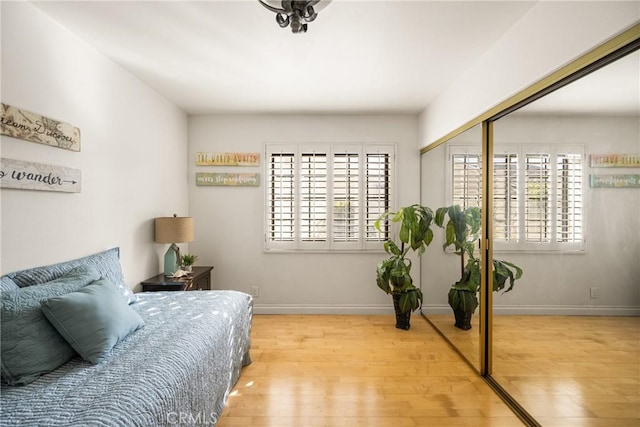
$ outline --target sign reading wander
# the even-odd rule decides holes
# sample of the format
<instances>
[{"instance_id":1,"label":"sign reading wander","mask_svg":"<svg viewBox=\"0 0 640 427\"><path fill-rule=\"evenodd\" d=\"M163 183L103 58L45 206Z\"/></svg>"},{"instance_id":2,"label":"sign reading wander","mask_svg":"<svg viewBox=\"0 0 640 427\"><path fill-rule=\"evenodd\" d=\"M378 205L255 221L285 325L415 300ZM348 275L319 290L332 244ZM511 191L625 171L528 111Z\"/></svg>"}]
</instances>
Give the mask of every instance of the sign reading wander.
<instances>
[{"instance_id":1,"label":"sign reading wander","mask_svg":"<svg viewBox=\"0 0 640 427\"><path fill-rule=\"evenodd\" d=\"M33 190L80 193L81 189L81 171L76 169L23 161L3 158L0 161L0 187L27 190Z\"/></svg>"},{"instance_id":2,"label":"sign reading wander","mask_svg":"<svg viewBox=\"0 0 640 427\"><path fill-rule=\"evenodd\" d=\"M259 186L260 182L259 175L258 173L196 173L196 186Z\"/></svg>"},{"instance_id":3,"label":"sign reading wander","mask_svg":"<svg viewBox=\"0 0 640 427\"><path fill-rule=\"evenodd\" d=\"M74 151L80 151L80 130L72 125L46 117L2 103L1 105L0 130L1 134L20 139L52 146Z\"/></svg>"}]
</instances>

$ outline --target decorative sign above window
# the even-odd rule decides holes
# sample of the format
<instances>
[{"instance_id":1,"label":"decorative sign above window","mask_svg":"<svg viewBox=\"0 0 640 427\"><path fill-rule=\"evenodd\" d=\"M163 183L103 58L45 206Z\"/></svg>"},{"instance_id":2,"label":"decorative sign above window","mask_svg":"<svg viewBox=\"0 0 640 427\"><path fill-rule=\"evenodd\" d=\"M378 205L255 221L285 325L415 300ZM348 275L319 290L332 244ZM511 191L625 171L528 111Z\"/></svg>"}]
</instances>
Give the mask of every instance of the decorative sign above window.
<instances>
[{"instance_id":1,"label":"decorative sign above window","mask_svg":"<svg viewBox=\"0 0 640 427\"><path fill-rule=\"evenodd\" d=\"M198 152L196 155L196 166L259 166L260 162L260 153L229 153L225 152L217 153L212 153Z\"/></svg>"},{"instance_id":2,"label":"decorative sign above window","mask_svg":"<svg viewBox=\"0 0 640 427\"><path fill-rule=\"evenodd\" d=\"M590 175L590 187L595 188L640 188L640 174L622 174L620 175Z\"/></svg>"},{"instance_id":3,"label":"decorative sign above window","mask_svg":"<svg viewBox=\"0 0 640 427\"><path fill-rule=\"evenodd\" d=\"M257 173L196 173L196 186L260 186L260 175Z\"/></svg>"},{"instance_id":4,"label":"decorative sign above window","mask_svg":"<svg viewBox=\"0 0 640 427\"><path fill-rule=\"evenodd\" d=\"M79 193L81 190L81 171L77 169L24 161L2 158L0 161L0 187L17 189Z\"/></svg>"},{"instance_id":5,"label":"decorative sign above window","mask_svg":"<svg viewBox=\"0 0 640 427\"><path fill-rule=\"evenodd\" d=\"M77 152L80 151L80 130L72 125L46 117L2 103L1 105L2 115L0 119L1 123L0 130L1 134L24 140L61 148Z\"/></svg>"},{"instance_id":6,"label":"decorative sign above window","mask_svg":"<svg viewBox=\"0 0 640 427\"><path fill-rule=\"evenodd\" d=\"M590 166L594 168L596 167L601 168L633 168L640 167L640 154L592 154L590 157Z\"/></svg>"}]
</instances>

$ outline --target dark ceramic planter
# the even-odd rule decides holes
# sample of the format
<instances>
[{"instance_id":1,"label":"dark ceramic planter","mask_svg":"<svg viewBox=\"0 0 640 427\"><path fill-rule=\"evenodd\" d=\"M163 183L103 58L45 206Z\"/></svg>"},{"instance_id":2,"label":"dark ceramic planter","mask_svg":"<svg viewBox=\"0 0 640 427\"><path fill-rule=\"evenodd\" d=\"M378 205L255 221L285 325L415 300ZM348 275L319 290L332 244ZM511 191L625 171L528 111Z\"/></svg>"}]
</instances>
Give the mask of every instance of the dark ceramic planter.
<instances>
[{"instance_id":1,"label":"dark ceramic planter","mask_svg":"<svg viewBox=\"0 0 640 427\"><path fill-rule=\"evenodd\" d=\"M455 322L455 327L459 328L463 330L468 330L472 328L471 319L473 315L473 311L454 310Z\"/></svg>"},{"instance_id":2,"label":"dark ceramic planter","mask_svg":"<svg viewBox=\"0 0 640 427\"><path fill-rule=\"evenodd\" d=\"M402 313L399 305L400 295L394 293L393 298L394 305L396 320L396 328L406 330L410 329L410 323L411 311L405 312L407 313Z\"/></svg>"}]
</instances>

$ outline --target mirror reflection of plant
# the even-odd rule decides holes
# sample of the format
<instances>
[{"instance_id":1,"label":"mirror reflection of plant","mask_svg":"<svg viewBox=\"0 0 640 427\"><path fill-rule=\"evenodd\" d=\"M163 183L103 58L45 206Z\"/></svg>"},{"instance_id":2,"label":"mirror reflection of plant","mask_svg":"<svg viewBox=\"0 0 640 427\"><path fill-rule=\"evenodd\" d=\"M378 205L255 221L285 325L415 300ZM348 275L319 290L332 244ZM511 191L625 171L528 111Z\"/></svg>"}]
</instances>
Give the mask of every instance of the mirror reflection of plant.
<instances>
[{"instance_id":1,"label":"mirror reflection of plant","mask_svg":"<svg viewBox=\"0 0 640 427\"><path fill-rule=\"evenodd\" d=\"M445 215L450 217L445 227L445 242L442 248L446 250L450 245L454 245L454 253L460 256L461 264L461 272L464 274L465 265L464 260L465 253L470 260L475 258L474 253L476 243L480 236L481 219L480 214L480 209L476 207L471 207L464 210L458 205L454 205L447 207L442 207L437 209L434 223L440 227L443 227Z\"/></svg>"},{"instance_id":2,"label":"mirror reflection of plant","mask_svg":"<svg viewBox=\"0 0 640 427\"><path fill-rule=\"evenodd\" d=\"M445 230L445 242L443 246L444 251L452 245L454 249L454 253L460 256L461 279L451 286L448 296L448 301L457 317L455 326L465 330L471 328L470 317L475 311L478 305L477 293L480 287L481 277L480 259L475 256L475 248L480 235L481 220L479 207L470 207L463 210L459 205L437 208L434 223ZM493 259L493 280L492 287L493 291L501 291L508 292L513 289L515 280L521 278L523 273L522 269L511 262ZM445 217L449 220L444 224ZM465 254L468 259L465 264Z\"/></svg>"}]
</instances>

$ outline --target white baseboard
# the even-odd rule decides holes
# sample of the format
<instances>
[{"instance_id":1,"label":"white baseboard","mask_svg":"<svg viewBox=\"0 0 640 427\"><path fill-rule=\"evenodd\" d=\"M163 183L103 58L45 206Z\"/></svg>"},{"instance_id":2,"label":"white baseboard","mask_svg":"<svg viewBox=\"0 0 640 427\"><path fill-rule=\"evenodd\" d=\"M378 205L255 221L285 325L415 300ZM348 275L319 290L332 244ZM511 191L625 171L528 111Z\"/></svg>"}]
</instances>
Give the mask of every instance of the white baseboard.
<instances>
[{"instance_id":1,"label":"white baseboard","mask_svg":"<svg viewBox=\"0 0 640 427\"><path fill-rule=\"evenodd\" d=\"M281 304L258 304L254 303L254 314L296 314L359 315L386 315L394 313L393 306L389 304L359 305ZM593 316L640 316L640 307L627 306L541 306L527 305L529 306L494 306L494 315L548 315ZM422 312L427 315L432 314L452 314L451 308L447 305L423 305Z\"/></svg>"},{"instance_id":2,"label":"white baseboard","mask_svg":"<svg viewBox=\"0 0 640 427\"><path fill-rule=\"evenodd\" d=\"M394 313L393 305L323 305L301 304L256 304L254 301L254 314L306 314L353 315L369 315L390 314Z\"/></svg>"},{"instance_id":3,"label":"white baseboard","mask_svg":"<svg viewBox=\"0 0 640 427\"><path fill-rule=\"evenodd\" d=\"M499 315L545 315L590 316L640 316L640 307L634 306L536 306L532 305L510 306L504 306L496 305L494 308L494 314ZM424 314L451 314L451 308L447 305L424 305L422 310Z\"/></svg>"}]
</instances>

